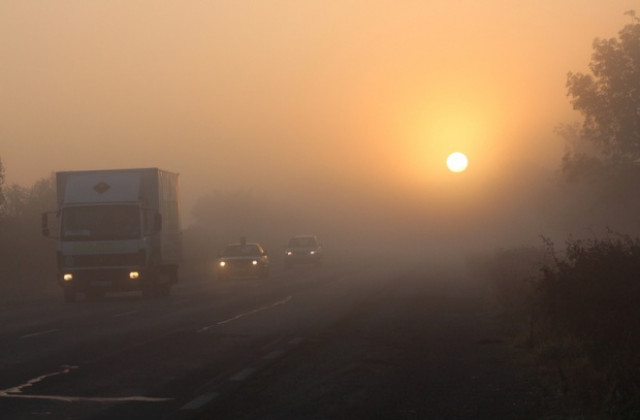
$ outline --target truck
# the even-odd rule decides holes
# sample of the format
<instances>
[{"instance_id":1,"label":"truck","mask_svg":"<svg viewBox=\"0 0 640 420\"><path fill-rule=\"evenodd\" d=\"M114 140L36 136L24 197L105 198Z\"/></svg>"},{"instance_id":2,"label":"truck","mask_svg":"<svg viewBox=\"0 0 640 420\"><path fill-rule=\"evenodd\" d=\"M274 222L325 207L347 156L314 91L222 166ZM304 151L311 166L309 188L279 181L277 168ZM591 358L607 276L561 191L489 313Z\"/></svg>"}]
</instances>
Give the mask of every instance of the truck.
<instances>
[{"instance_id":1,"label":"truck","mask_svg":"<svg viewBox=\"0 0 640 420\"><path fill-rule=\"evenodd\" d=\"M62 287L65 302L74 302L80 292L87 298L101 298L108 292L142 291L143 296L168 296L172 287L178 280L178 267L182 260L182 239L181 235L178 174L155 168L132 168L57 172L55 176L56 186L57 210L42 214L42 234L57 240L57 281Z\"/></svg>"}]
</instances>

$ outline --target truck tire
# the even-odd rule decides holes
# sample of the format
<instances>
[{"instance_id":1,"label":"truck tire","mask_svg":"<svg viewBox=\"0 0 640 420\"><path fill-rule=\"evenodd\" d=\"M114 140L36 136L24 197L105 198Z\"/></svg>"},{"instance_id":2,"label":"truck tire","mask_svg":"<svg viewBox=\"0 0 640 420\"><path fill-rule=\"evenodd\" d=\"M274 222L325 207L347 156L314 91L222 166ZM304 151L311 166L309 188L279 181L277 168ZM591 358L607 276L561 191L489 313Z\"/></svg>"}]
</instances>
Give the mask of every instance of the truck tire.
<instances>
[{"instance_id":1,"label":"truck tire","mask_svg":"<svg viewBox=\"0 0 640 420\"><path fill-rule=\"evenodd\" d=\"M170 290L173 284L174 276L177 278L177 270L175 271L164 272L157 269L155 269L148 274L148 277L142 286L142 294L144 298L152 298L170 296Z\"/></svg>"},{"instance_id":2,"label":"truck tire","mask_svg":"<svg viewBox=\"0 0 640 420\"><path fill-rule=\"evenodd\" d=\"M143 298L148 299L152 298L155 296L156 286L155 281L149 280L143 284L141 288L142 296Z\"/></svg>"},{"instance_id":3,"label":"truck tire","mask_svg":"<svg viewBox=\"0 0 640 420\"><path fill-rule=\"evenodd\" d=\"M158 281L157 276L155 272L153 273L149 272L146 278L141 286L142 296L143 298L148 299L152 298L156 296L157 286L158 286L157 281Z\"/></svg>"}]
</instances>

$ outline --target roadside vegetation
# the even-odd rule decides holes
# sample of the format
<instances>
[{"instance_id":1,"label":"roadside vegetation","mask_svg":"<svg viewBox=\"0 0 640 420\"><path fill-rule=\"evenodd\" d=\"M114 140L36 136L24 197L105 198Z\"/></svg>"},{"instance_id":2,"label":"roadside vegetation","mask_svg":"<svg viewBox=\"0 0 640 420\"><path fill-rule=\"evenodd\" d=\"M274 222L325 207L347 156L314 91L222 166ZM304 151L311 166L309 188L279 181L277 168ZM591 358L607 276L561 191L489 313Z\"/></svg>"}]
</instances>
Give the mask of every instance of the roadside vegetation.
<instances>
[{"instance_id":1,"label":"roadside vegetation","mask_svg":"<svg viewBox=\"0 0 640 420\"><path fill-rule=\"evenodd\" d=\"M568 73L567 92L574 109L583 117L582 124L571 124L560 127L557 132L565 139L567 147L561 166L564 184L581 192L581 199L567 202L565 213L568 219L562 226L582 225L588 235L568 237L561 245L543 237L539 246L497 251L475 267L483 273L491 299L504 321L505 328L538 368L552 396L548 402L557 418L604 419L640 419L640 237L640 117L640 21L633 12L628 12L631 22L620 31L616 39L595 39L588 73ZM593 232L604 229L608 232L598 235Z\"/></svg>"},{"instance_id":2,"label":"roadside vegetation","mask_svg":"<svg viewBox=\"0 0 640 420\"><path fill-rule=\"evenodd\" d=\"M543 245L538 248L526 248L498 251L481 265L481 271L487 282L490 297L515 345L524 349L530 362L538 367L542 381L547 389L547 403L549 410L570 418L623 419L640 418L640 246L640 239L612 233L603 238L569 239L560 251L549 239L543 239Z\"/></svg>"},{"instance_id":3,"label":"roadside vegetation","mask_svg":"<svg viewBox=\"0 0 640 420\"><path fill-rule=\"evenodd\" d=\"M52 241L43 240L40 230L40 216L42 212L49 211L55 208L54 186L52 177L39 180L29 187L24 187L14 184L8 186L4 185L4 168L0 160L0 301L18 301L50 293L58 287L55 281L55 247Z\"/></svg>"}]
</instances>

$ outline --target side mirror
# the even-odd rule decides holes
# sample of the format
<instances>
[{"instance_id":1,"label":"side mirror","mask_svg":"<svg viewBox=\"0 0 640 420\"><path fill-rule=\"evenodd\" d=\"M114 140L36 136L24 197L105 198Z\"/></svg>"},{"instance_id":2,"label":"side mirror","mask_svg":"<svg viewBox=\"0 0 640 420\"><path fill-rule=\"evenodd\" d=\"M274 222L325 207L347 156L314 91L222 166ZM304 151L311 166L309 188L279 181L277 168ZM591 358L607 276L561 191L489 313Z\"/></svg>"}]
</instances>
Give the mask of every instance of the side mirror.
<instances>
[{"instance_id":1,"label":"side mirror","mask_svg":"<svg viewBox=\"0 0 640 420\"><path fill-rule=\"evenodd\" d=\"M154 231L156 232L160 232L162 229L162 215L158 213L156 213L154 219Z\"/></svg>"}]
</instances>

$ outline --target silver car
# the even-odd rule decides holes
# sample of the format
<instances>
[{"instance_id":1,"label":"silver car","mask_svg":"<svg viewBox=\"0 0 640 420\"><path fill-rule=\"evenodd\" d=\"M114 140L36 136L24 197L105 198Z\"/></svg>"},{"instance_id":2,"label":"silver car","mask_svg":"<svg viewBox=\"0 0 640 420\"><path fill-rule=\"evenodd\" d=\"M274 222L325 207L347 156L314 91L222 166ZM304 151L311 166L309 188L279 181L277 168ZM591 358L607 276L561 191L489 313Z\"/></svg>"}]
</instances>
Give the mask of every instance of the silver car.
<instances>
[{"instance_id":1,"label":"silver car","mask_svg":"<svg viewBox=\"0 0 640 420\"><path fill-rule=\"evenodd\" d=\"M299 235L291 238L285 247L284 258L285 267L290 268L296 264L314 264L319 267L323 262L323 249L321 244L315 235Z\"/></svg>"}]
</instances>

